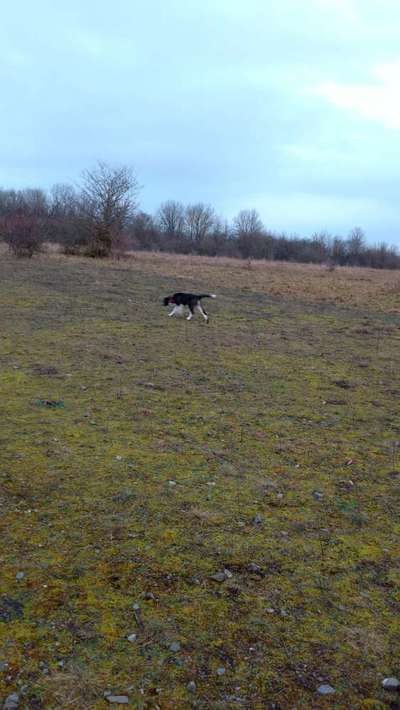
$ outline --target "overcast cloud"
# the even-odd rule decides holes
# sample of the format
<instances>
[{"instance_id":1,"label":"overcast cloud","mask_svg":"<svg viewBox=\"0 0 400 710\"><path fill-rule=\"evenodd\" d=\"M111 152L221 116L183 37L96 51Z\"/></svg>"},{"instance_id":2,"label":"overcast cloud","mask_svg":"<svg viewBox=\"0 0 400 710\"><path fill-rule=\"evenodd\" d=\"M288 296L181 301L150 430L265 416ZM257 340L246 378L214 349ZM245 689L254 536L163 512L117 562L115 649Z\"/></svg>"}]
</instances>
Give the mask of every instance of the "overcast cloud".
<instances>
[{"instance_id":1,"label":"overcast cloud","mask_svg":"<svg viewBox=\"0 0 400 710\"><path fill-rule=\"evenodd\" d=\"M24 0L2 7L0 30L1 111L0 116L0 185L4 187L49 186L56 182L75 182L82 170L98 160L134 165L142 185L141 208L153 212L163 199L210 202L221 215L231 217L242 208L257 208L268 228L304 235L321 230L345 234L355 225L363 227L370 242L385 241L400 245L400 215L398 210L400 111L400 6L397 0L282 0L278 3L259 0L84 0Z\"/></svg>"}]
</instances>

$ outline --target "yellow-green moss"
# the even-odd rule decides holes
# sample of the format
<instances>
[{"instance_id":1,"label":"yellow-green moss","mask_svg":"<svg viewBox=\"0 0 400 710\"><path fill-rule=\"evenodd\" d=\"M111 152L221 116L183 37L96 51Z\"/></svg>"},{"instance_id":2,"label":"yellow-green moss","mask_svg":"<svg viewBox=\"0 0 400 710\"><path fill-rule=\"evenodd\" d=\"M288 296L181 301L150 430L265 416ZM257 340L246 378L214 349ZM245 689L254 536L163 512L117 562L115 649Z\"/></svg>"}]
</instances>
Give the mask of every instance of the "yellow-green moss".
<instances>
[{"instance_id":1,"label":"yellow-green moss","mask_svg":"<svg viewBox=\"0 0 400 710\"><path fill-rule=\"evenodd\" d=\"M169 257L164 262L144 256L130 265L43 257L30 264L5 259L0 266L0 394L3 409L0 470L1 534L0 603L11 600L0 626L0 653L9 666L0 675L0 699L24 685L27 705L42 702L42 707L106 708L105 689L128 694L133 708L187 708L196 700L199 708L230 708L227 696L242 696L246 707L263 708L274 701L284 707L387 707L381 678L400 673L396 654L399 640L398 471L400 467L397 365L400 321L393 311L398 295L381 291L382 276L369 273L366 291L354 271L326 276L324 270L305 272L311 292L307 299L297 266L278 273L287 280L280 288L286 299L272 298L261 269L250 284L241 265L204 262L204 272L184 271L188 279L180 278ZM160 297L174 289L214 289L223 285L211 307L211 325L167 318ZM315 696L320 677L336 687L334 706ZM38 400L63 401L64 408L38 406ZM233 574L221 583L212 577L226 568ZM169 646L178 639L181 648L174 654ZM186 689L190 680L196 681L196 694ZM137 633L136 643L126 641L129 633ZM230 268L231 281L222 273Z\"/></svg>"}]
</instances>

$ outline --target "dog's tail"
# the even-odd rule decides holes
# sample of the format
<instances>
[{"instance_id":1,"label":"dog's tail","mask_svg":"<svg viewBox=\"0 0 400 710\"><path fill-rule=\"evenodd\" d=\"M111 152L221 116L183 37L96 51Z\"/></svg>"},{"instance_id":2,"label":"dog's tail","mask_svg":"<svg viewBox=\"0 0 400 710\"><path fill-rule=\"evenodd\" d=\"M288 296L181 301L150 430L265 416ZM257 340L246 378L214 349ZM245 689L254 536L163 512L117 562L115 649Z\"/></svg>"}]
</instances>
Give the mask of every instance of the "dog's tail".
<instances>
[{"instance_id":1,"label":"dog's tail","mask_svg":"<svg viewBox=\"0 0 400 710\"><path fill-rule=\"evenodd\" d=\"M206 298L211 298L215 299L217 296L214 294L201 294L199 297L199 299Z\"/></svg>"}]
</instances>

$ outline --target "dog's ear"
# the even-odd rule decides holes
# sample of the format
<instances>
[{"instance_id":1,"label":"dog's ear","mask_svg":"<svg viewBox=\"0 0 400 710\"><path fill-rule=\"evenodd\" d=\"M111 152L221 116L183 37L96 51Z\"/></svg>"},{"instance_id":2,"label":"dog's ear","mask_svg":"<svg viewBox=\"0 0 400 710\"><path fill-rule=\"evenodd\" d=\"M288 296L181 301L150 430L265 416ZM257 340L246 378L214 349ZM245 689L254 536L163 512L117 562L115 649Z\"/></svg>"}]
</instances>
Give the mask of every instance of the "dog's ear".
<instances>
[{"instance_id":1,"label":"dog's ear","mask_svg":"<svg viewBox=\"0 0 400 710\"><path fill-rule=\"evenodd\" d=\"M170 297L165 297L163 300L163 305L166 306L169 304Z\"/></svg>"}]
</instances>

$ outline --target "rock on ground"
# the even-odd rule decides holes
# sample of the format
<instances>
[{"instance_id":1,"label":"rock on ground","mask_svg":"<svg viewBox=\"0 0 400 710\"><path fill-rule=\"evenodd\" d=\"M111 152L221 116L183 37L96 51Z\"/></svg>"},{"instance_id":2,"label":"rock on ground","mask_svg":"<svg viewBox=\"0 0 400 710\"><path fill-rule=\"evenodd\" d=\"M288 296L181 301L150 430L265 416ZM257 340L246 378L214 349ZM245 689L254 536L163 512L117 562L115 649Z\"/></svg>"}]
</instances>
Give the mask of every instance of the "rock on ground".
<instances>
[{"instance_id":1,"label":"rock on ground","mask_svg":"<svg viewBox=\"0 0 400 710\"><path fill-rule=\"evenodd\" d=\"M19 695L16 693L11 693L6 699L3 706L4 710L16 710L17 707L18 709L19 703Z\"/></svg>"},{"instance_id":2,"label":"rock on ground","mask_svg":"<svg viewBox=\"0 0 400 710\"><path fill-rule=\"evenodd\" d=\"M318 685L317 692L322 695L327 695L335 693L335 689L331 686L327 684L323 684L319 686Z\"/></svg>"},{"instance_id":3,"label":"rock on ground","mask_svg":"<svg viewBox=\"0 0 400 710\"><path fill-rule=\"evenodd\" d=\"M388 677L390 678L385 678L382 683L382 687L387 690L400 691L400 680L394 677Z\"/></svg>"}]
</instances>

